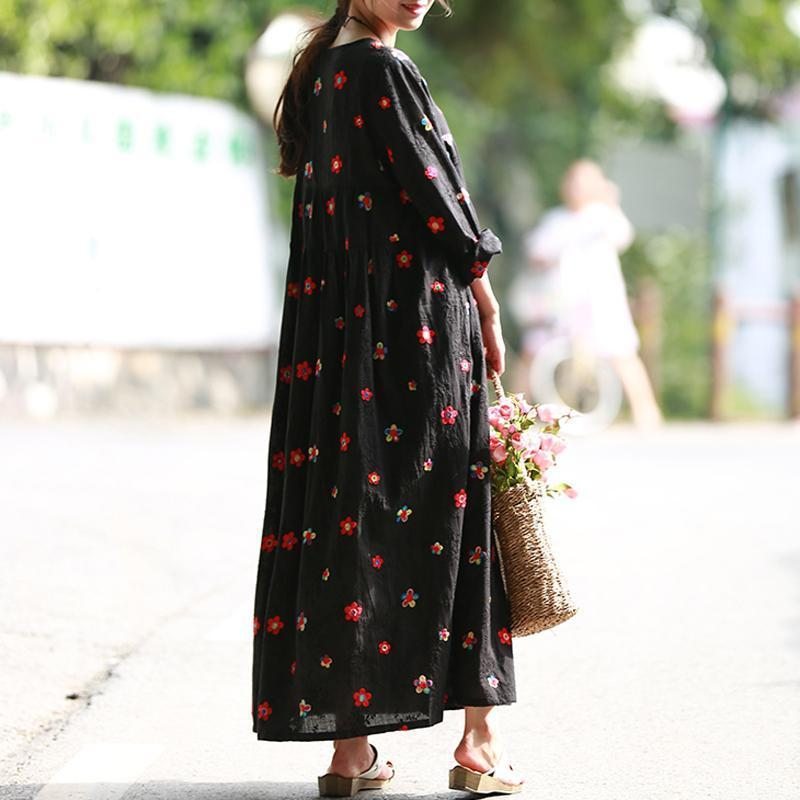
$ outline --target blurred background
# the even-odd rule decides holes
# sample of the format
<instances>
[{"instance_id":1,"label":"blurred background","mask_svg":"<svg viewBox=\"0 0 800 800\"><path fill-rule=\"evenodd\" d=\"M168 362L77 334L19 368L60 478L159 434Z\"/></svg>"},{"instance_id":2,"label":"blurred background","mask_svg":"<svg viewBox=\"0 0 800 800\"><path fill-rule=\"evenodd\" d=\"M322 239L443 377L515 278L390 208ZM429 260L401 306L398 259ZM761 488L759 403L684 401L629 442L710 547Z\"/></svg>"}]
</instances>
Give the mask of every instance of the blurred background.
<instances>
[{"instance_id":1,"label":"blurred background","mask_svg":"<svg viewBox=\"0 0 800 800\"><path fill-rule=\"evenodd\" d=\"M566 625L514 642L519 702L500 712L514 764L527 773L532 793L561 800L796 800L800 795L800 545L796 500L800 420L800 1L789 0L454 0L451 18L434 8L417 34L399 33L397 44L417 61L455 136L481 221L502 236L505 252L490 265L508 350L504 388L579 407L588 423L559 460L560 475L578 489L578 499L548 502L552 543L580 610ZM250 664L254 584L262 532L271 410L288 247L292 182L278 177L271 113L301 32L333 3L269 0L0 0L0 652L0 798L311 798L329 757L329 743L258 743L251 729ZM382 734L383 754L399 763L396 797L441 797L462 720L449 712L439 729ZM576 163L593 179L579 184L587 207L571 207ZM570 326L595 315L587 332Z\"/></svg>"},{"instance_id":2,"label":"blurred background","mask_svg":"<svg viewBox=\"0 0 800 800\"><path fill-rule=\"evenodd\" d=\"M292 183L272 175L276 154L269 118L298 35L314 16L330 11L324 2L297 4L286 0L74 3L63 0L7 1L0 6L0 218L3 226L0 307L0 410L41 417L79 412L257 412L271 402ZM398 44L418 62L456 134L480 217L504 239L505 253L493 263L492 280L501 299L529 265L522 242L547 209L559 202L559 181L574 158L594 158L620 190L622 207L636 229L635 241L620 255L630 307L641 341L640 353L666 418L785 418L800 415L800 82L800 3L788 1L588 0L577 2L506 0L502 4L458 3L452 18L433 10L419 35L400 34ZM537 316L502 303L512 389L529 389L527 370L513 369L526 330Z\"/></svg>"}]
</instances>

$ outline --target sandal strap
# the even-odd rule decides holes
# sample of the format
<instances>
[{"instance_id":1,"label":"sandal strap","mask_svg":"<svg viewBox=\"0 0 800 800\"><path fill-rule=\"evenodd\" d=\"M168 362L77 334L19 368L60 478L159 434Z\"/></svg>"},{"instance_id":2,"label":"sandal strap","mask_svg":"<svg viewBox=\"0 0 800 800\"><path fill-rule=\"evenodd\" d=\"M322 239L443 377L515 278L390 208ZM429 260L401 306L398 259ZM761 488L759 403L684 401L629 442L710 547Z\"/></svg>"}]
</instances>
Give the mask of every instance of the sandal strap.
<instances>
[{"instance_id":1,"label":"sandal strap","mask_svg":"<svg viewBox=\"0 0 800 800\"><path fill-rule=\"evenodd\" d=\"M370 743L370 745L374 752L374 757L372 765L368 769L361 773L358 777L364 779L376 779L386 764L379 756L377 749L374 744Z\"/></svg>"}]
</instances>

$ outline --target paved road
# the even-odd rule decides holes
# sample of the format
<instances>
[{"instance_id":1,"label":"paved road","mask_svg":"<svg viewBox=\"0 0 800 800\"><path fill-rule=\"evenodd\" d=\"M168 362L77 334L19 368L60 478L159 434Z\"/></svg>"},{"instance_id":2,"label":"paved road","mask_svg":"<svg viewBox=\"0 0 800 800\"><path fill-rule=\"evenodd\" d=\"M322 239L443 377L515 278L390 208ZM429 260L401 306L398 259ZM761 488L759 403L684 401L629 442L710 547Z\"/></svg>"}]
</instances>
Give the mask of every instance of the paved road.
<instances>
[{"instance_id":1,"label":"paved road","mask_svg":"<svg viewBox=\"0 0 800 800\"><path fill-rule=\"evenodd\" d=\"M0 422L0 609L0 798L287 798L316 796L315 776L326 766L330 743L259 743L250 729L249 688L252 596L267 467L267 418L245 420L32 422ZM644 437L625 427L573 442L561 461L581 491L581 499L554 501L549 508L550 527L581 612L555 630L515 641L519 702L500 711L515 764L529 775L527 795L556 800L797 800L800 796L800 519L798 515L800 428L773 425L716 427L676 426ZM383 734L373 739L399 766L393 797L462 797L446 788L446 775L460 730L460 713L452 711L436 729Z\"/></svg>"}]
</instances>

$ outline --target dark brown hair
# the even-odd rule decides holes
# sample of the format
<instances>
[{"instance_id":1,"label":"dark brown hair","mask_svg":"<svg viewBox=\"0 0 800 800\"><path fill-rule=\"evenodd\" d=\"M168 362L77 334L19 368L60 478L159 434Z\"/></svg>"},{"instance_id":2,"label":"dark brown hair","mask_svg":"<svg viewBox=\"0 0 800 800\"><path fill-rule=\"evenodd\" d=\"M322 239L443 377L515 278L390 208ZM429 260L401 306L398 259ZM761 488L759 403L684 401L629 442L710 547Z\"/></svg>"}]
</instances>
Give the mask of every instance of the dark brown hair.
<instances>
[{"instance_id":1,"label":"dark brown hair","mask_svg":"<svg viewBox=\"0 0 800 800\"><path fill-rule=\"evenodd\" d=\"M280 162L277 173L286 177L292 177L298 172L308 137L306 114L312 68L319 55L334 42L348 15L351 0L337 0L336 10L328 20L310 29L306 34L307 43L295 54L291 71L277 102L273 116L273 122L277 137L280 154ZM436 0L449 15L451 9L448 0Z\"/></svg>"}]
</instances>

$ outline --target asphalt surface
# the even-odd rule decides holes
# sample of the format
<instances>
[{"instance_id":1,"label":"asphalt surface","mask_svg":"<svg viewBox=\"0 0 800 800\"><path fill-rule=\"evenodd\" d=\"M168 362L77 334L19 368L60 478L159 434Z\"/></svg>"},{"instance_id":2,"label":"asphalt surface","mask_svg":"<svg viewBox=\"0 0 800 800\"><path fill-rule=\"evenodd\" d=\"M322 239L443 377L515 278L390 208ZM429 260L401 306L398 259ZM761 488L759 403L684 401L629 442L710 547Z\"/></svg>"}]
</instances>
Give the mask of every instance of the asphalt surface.
<instances>
[{"instance_id":1,"label":"asphalt surface","mask_svg":"<svg viewBox=\"0 0 800 800\"><path fill-rule=\"evenodd\" d=\"M317 796L316 777L327 766L331 743L262 743L252 734L249 701L252 596L267 474L268 417L237 420L0 422L0 665L0 798L57 798L309 798ZM579 488L579 499L549 502L550 534L580 610L576 617L552 631L514 640L519 702L498 710L513 764L529 777L524 795L555 800L798 800L800 793L800 428L788 425L681 425L643 436L624 426L572 442L561 458L562 474ZM388 794L399 798L462 797L446 785L464 715L450 710L438 727L377 735L372 740L398 769Z\"/></svg>"}]
</instances>

